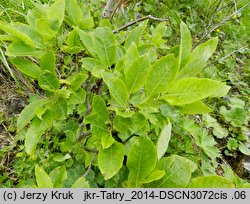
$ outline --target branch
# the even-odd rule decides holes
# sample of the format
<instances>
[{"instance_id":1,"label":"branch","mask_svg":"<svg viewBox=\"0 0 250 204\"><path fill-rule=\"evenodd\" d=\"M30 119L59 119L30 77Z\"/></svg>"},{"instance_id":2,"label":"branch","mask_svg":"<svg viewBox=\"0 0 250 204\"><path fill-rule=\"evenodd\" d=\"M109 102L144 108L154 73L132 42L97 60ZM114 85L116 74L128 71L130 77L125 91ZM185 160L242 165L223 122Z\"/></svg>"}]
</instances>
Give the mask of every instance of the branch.
<instances>
[{"instance_id":1,"label":"branch","mask_svg":"<svg viewBox=\"0 0 250 204\"><path fill-rule=\"evenodd\" d=\"M194 44L193 49L205 38L212 32L218 28L220 26L226 22L230 20L231 20L234 15L238 14L248 6L250 5L250 2L249 2L238 10L234 12L230 15L226 17L222 20L216 24L215 25L215 26L208 31L204 33L198 42Z\"/></svg>"},{"instance_id":2,"label":"branch","mask_svg":"<svg viewBox=\"0 0 250 204\"><path fill-rule=\"evenodd\" d=\"M219 59L213 61L207 65L206 66L204 69L215 63L219 61L222 61L229 57L235 53L242 51L240 50L244 50L249 46L245 46L240 48L236 50L235 50L232 52Z\"/></svg>"},{"instance_id":3,"label":"branch","mask_svg":"<svg viewBox=\"0 0 250 204\"><path fill-rule=\"evenodd\" d=\"M131 26L143 21L148 19L158 21L162 21L160 22L164 21L168 21L168 19L164 19L151 16L153 15L147 15L149 16L145 16L141 18L137 19L126 24L116 30L113 30L113 32L114 34L120 32L120 31L125 29Z\"/></svg>"},{"instance_id":4,"label":"branch","mask_svg":"<svg viewBox=\"0 0 250 204\"><path fill-rule=\"evenodd\" d=\"M113 8L115 4L115 0L107 0L107 2L101 15L102 18L110 18L110 17L112 13Z\"/></svg>"},{"instance_id":5,"label":"branch","mask_svg":"<svg viewBox=\"0 0 250 204\"><path fill-rule=\"evenodd\" d=\"M119 7L122 3L123 0L119 0L118 4L116 6L112 12L109 19L111 21L112 20L115 13Z\"/></svg>"}]
</instances>

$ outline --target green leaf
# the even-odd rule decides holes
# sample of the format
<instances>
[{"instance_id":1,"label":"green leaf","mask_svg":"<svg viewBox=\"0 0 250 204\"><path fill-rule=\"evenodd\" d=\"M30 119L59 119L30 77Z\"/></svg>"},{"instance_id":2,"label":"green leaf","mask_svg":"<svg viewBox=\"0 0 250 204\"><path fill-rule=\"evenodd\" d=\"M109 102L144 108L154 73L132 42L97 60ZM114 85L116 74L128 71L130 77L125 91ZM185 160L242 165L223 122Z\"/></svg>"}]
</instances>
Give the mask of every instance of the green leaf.
<instances>
[{"instance_id":1,"label":"green leaf","mask_svg":"<svg viewBox=\"0 0 250 204\"><path fill-rule=\"evenodd\" d=\"M145 90L148 97L148 98L156 96L160 93L165 93L168 89L169 84L173 81L176 75L178 67L177 66L177 62L174 56L175 55L168 55L164 57L163 57L155 62L148 72L145 82Z\"/></svg>"},{"instance_id":2,"label":"green leaf","mask_svg":"<svg viewBox=\"0 0 250 204\"><path fill-rule=\"evenodd\" d=\"M172 105L183 105L193 103L200 100L205 98L211 95L222 88L225 85L222 83L214 80L203 78L197 78L189 77L191 78L187 78L181 79L175 82L169 89L167 94L162 97L164 99Z\"/></svg>"},{"instance_id":3,"label":"green leaf","mask_svg":"<svg viewBox=\"0 0 250 204\"><path fill-rule=\"evenodd\" d=\"M19 39L25 43L25 44L29 45L34 46L34 42L33 42L32 38L29 37L29 36L22 32L16 29L14 25L8 24L2 21L0 21L0 29L13 36Z\"/></svg>"},{"instance_id":4,"label":"green leaf","mask_svg":"<svg viewBox=\"0 0 250 204\"><path fill-rule=\"evenodd\" d=\"M124 58L125 60L124 61L122 60L118 62L123 63L123 69L125 70L123 70L119 69L118 71L120 70L122 73L122 71L126 72L129 67L131 67L132 63L140 57L138 56L140 56L136 45L133 41L132 43L126 52L125 58ZM117 67L118 61L116 64L116 69Z\"/></svg>"},{"instance_id":5,"label":"green leaf","mask_svg":"<svg viewBox=\"0 0 250 204\"><path fill-rule=\"evenodd\" d=\"M219 90L218 90L209 96L210 97L221 97L226 95L230 89L232 87L225 85Z\"/></svg>"},{"instance_id":6,"label":"green leaf","mask_svg":"<svg viewBox=\"0 0 250 204\"><path fill-rule=\"evenodd\" d=\"M66 22L71 26L77 26L81 29L89 29L93 27L94 25L93 19L90 14L89 9L86 7L79 6L76 0L66 0L66 10L68 15L65 19Z\"/></svg>"},{"instance_id":7,"label":"green leaf","mask_svg":"<svg viewBox=\"0 0 250 204\"><path fill-rule=\"evenodd\" d=\"M17 120L17 130L18 132L22 130L35 116L36 114L36 109L44 105L46 101L44 100L36 100L25 107L20 114Z\"/></svg>"},{"instance_id":8,"label":"green leaf","mask_svg":"<svg viewBox=\"0 0 250 204\"><path fill-rule=\"evenodd\" d=\"M92 107L94 112L98 114L103 120L105 123L109 121L109 114L107 109L106 104L102 97L98 95L95 95L93 98Z\"/></svg>"},{"instance_id":9,"label":"green leaf","mask_svg":"<svg viewBox=\"0 0 250 204\"><path fill-rule=\"evenodd\" d=\"M171 137L171 133L172 127L171 123L169 121L168 125L164 126L164 127L161 132L159 137L158 138L156 146L157 148L157 157L159 161L162 157L163 157L167 150L169 142Z\"/></svg>"},{"instance_id":10,"label":"green leaf","mask_svg":"<svg viewBox=\"0 0 250 204\"><path fill-rule=\"evenodd\" d=\"M110 134L104 134L102 137L101 144L102 142L102 148L105 149L109 148L115 141L115 140L112 136L112 134L108 133Z\"/></svg>"},{"instance_id":11,"label":"green leaf","mask_svg":"<svg viewBox=\"0 0 250 204\"><path fill-rule=\"evenodd\" d=\"M55 60L55 56L53 51L49 51L47 52L46 52L42 55L40 63L40 66L43 71L47 71L46 70L51 72L52 74L56 75L56 71L55 68L56 70L55 63L56 63Z\"/></svg>"},{"instance_id":12,"label":"green leaf","mask_svg":"<svg viewBox=\"0 0 250 204\"><path fill-rule=\"evenodd\" d=\"M134 142L130 150L128 155L127 166L129 170L129 178L127 179L133 183L133 187L139 187L145 178L149 176L154 169L156 165L157 161L157 156L156 149L154 144L149 138L140 136L135 142Z\"/></svg>"},{"instance_id":13,"label":"green leaf","mask_svg":"<svg viewBox=\"0 0 250 204\"><path fill-rule=\"evenodd\" d=\"M22 58L18 57L19 58L14 58L10 60L13 65L17 67L18 71L19 70L28 76L33 77L31 78L37 79L41 73L41 70L39 66L33 62L27 59Z\"/></svg>"},{"instance_id":14,"label":"green leaf","mask_svg":"<svg viewBox=\"0 0 250 204\"><path fill-rule=\"evenodd\" d=\"M246 146L248 145L241 142L239 142L239 146L238 147L240 151L241 152L245 155L246 155L250 156L250 150L248 146Z\"/></svg>"},{"instance_id":15,"label":"green leaf","mask_svg":"<svg viewBox=\"0 0 250 204\"><path fill-rule=\"evenodd\" d=\"M45 131L52 126L53 118L53 117L50 112L46 112L44 115L43 121L37 118L35 118L33 119L27 132L25 138L25 148L26 152L30 155L32 155L40 138Z\"/></svg>"},{"instance_id":16,"label":"green leaf","mask_svg":"<svg viewBox=\"0 0 250 204\"><path fill-rule=\"evenodd\" d=\"M47 15L48 15L48 19L51 20L52 20L56 19L58 22L60 27L64 19L65 4L65 0L57 0L56 2L49 7Z\"/></svg>"},{"instance_id":17,"label":"green leaf","mask_svg":"<svg viewBox=\"0 0 250 204\"><path fill-rule=\"evenodd\" d=\"M62 188L63 186L64 181L67 179L67 174L66 167L64 166L60 166L58 167L57 167L50 172L49 176L53 184L53 188Z\"/></svg>"},{"instance_id":18,"label":"green leaf","mask_svg":"<svg viewBox=\"0 0 250 204\"><path fill-rule=\"evenodd\" d=\"M199 101L189 104L184 104L186 105L176 107L181 113L190 114L203 114L207 113L212 112L212 109L210 108L201 101Z\"/></svg>"},{"instance_id":19,"label":"green leaf","mask_svg":"<svg viewBox=\"0 0 250 204\"><path fill-rule=\"evenodd\" d=\"M89 182L87 181L86 180L84 177L81 177L75 181L75 183L70 187L73 188L89 188L90 186L89 187Z\"/></svg>"},{"instance_id":20,"label":"green leaf","mask_svg":"<svg viewBox=\"0 0 250 204\"><path fill-rule=\"evenodd\" d=\"M78 29L78 33L82 42L84 46L91 56L95 57L97 56L95 48L93 43L93 39L92 35L94 34L87 32L86 32L82 30Z\"/></svg>"},{"instance_id":21,"label":"green leaf","mask_svg":"<svg viewBox=\"0 0 250 204\"><path fill-rule=\"evenodd\" d=\"M192 179L191 184L190 183L189 188L233 188L234 186L234 184L230 181L223 177L215 175L208 175L210 176L205 176L199 177Z\"/></svg>"},{"instance_id":22,"label":"green leaf","mask_svg":"<svg viewBox=\"0 0 250 204\"><path fill-rule=\"evenodd\" d=\"M38 81L38 83L41 88L45 90L50 91L56 90L60 88L60 84L58 79L57 76L56 76L50 72L47 72L47 71L43 73L39 76Z\"/></svg>"},{"instance_id":23,"label":"green leaf","mask_svg":"<svg viewBox=\"0 0 250 204\"><path fill-rule=\"evenodd\" d=\"M159 161L156 168L161 170L165 170L166 173L164 177L153 184L155 188L182 188L187 186L188 185L191 178L191 173L198 167L192 161L180 156L177 155L173 155L169 157L165 157Z\"/></svg>"},{"instance_id":24,"label":"green leaf","mask_svg":"<svg viewBox=\"0 0 250 204\"><path fill-rule=\"evenodd\" d=\"M123 162L125 151L124 147L121 143L115 142L112 146L107 149L102 149L99 151L98 158L98 164L99 168L105 179L106 180L111 178L118 173L123 164Z\"/></svg>"},{"instance_id":25,"label":"green leaf","mask_svg":"<svg viewBox=\"0 0 250 204\"><path fill-rule=\"evenodd\" d=\"M118 105L124 108L126 108L126 105L128 97L127 88L125 84L121 79L117 78L113 78L109 80L108 84L107 84L110 91L111 97L116 101Z\"/></svg>"},{"instance_id":26,"label":"green leaf","mask_svg":"<svg viewBox=\"0 0 250 204\"><path fill-rule=\"evenodd\" d=\"M6 51L6 55L11 56L27 56L40 57L43 53L43 51L39 49L35 48L25 44L24 42L20 41L15 41L9 45Z\"/></svg>"},{"instance_id":27,"label":"green leaf","mask_svg":"<svg viewBox=\"0 0 250 204\"><path fill-rule=\"evenodd\" d=\"M71 89L75 90L75 91L81 88L81 86L85 81L88 77L88 74L84 73L77 73L73 74L67 78L67 81L70 83Z\"/></svg>"},{"instance_id":28,"label":"green leaf","mask_svg":"<svg viewBox=\"0 0 250 204\"><path fill-rule=\"evenodd\" d=\"M65 99L63 98L57 98L54 103L55 104L51 107L51 111L53 115L54 120L58 120L63 119L67 116L67 103Z\"/></svg>"},{"instance_id":29,"label":"green leaf","mask_svg":"<svg viewBox=\"0 0 250 204\"><path fill-rule=\"evenodd\" d=\"M211 39L195 48L191 54L189 61L184 68L181 69L178 75L178 78L188 77L193 76L195 76L200 73L205 66L208 60L214 52L217 46L218 42L218 38L217 37Z\"/></svg>"},{"instance_id":30,"label":"green leaf","mask_svg":"<svg viewBox=\"0 0 250 204\"><path fill-rule=\"evenodd\" d=\"M125 45L124 45L127 50L128 48L133 42L137 45L139 45L139 41L142 34L145 29L146 29L148 21L144 21L144 22L140 24L136 27L130 32L129 33L127 39L126 37Z\"/></svg>"},{"instance_id":31,"label":"green leaf","mask_svg":"<svg viewBox=\"0 0 250 204\"><path fill-rule=\"evenodd\" d=\"M127 87L129 95L136 92L137 91L143 86L146 78L145 77L150 67L150 63L148 58L149 58L147 54L136 59L126 70L125 75Z\"/></svg>"},{"instance_id":32,"label":"green leaf","mask_svg":"<svg viewBox=\"0 0 250 204\"><path fill-rule=\"evenodd\" d=\"M144 181L143 179L143 183L150 183L152 182L160 179L166 174L165 171L161 170L154 170Z\"/></svg>"},{"instance_id":33,"label":"green leaf","mask_svg":"<svg viewBox=\"0 0 250 204\"><path fill-rule=\"evenodd\" d=\"M100 139L101 141L101 137L102 139L103 135L107 135L107 134L109 135L110 133L106 125L101 117L96 113L93 113L84 118L85 123L89 123L91 124L91 128L93 135Z\"/></svg>"},{"instance_id":34,"label":"green leaf","mask_svg":"<svg viewBox=\"0 0 250 204\"><path fill-rule=\"evenodd\" d=\"M56 40L55 40L58 33L58 24L55 23L57 22L50 21L46 18L41 18L37 20L36 19L35 27L38 32L43 36L43 40L46 42L50 43L50 46L52 46L56 44Z\"/></svg>"},{"instance_id":35,"label":"green leaf","mask_svg":"<svg viewBox=\"0 0 250 204\"><path fill-rule=\"evenodd\" d=\"M104 65L108 67L110 67L115 63L116 59L116 45L117 47L116 39L114 35L110 29L106 27L98 27L95 31L93 37L93 41L94 47L96 51L98 57L103 64Z\"/></svg>"},{"instance_id":36,"label":"green leaf","mask_svg":"<svg viewBox=\"0 0 250 204\"><path fill-rule=\"evenodd\" d=\"M191 54L192 45L191 36L190 32L186 24L182 22L181 21L180 28L181 36L181 40L179 52L179 70L183 68L185 68L184 67L188 61Z\"/></svg>"},{"instance_id":37,"label":"green leaf","mask_svg":"<svg viewBox=\"0 0 250 204\"><path fill-rule=\"evenodd\" d=\"M36 180L38 188L53 188L53 184L50 178L46 172L40 167L37 164L35 167L35 172Z\"/></svg>"}]
</instances>

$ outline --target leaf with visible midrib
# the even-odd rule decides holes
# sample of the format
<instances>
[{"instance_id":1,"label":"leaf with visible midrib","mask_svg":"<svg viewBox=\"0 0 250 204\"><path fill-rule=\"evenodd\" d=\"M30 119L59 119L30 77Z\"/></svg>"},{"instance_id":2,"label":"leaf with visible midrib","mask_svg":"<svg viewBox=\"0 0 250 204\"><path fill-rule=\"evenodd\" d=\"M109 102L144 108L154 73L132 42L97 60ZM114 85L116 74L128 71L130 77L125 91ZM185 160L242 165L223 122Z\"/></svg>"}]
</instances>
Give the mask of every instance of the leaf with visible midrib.
<instances>
[{"instance_id":1,"label":"leaf with visible midrib","mask_svg":"<svg viewBox=\"0 0 250 204\"><path fill-rule=\"evenodd\" d=\"M168 86L174 79L176 75L178 67L177 65L177 61L174 55L168 55L164 57L163 57L154 63L150 69L147 75L145 83L145 89L147 96L148 99L152 97L156 96L160 93L163 93L167 91L168 87Z\"/></svg>"},{"instance_id":2,"label":"leaf with visible midrib","mask_svg":"<svg viewBox=\"0 0 250 204\"><path fill-rule=\"evenodd\" d=\"M118 173L123 164L123 162L125 151L124 147L121 143L115 142L113 145L106 149L102 149L99 151L98 158L98 165L105 179L106 180L111 178Z\"/></svg>"},{"instance_id":3,"label":"leaf with visible midrib","mask_svg":"<svg viewBox=\"0 0 250 204\"><path fill-rule=\"evenodd\" d=\"M121 79L117 78L112 78L108 83L108 85L110 92L112 98L116 101L118 105L124 108L126 108L126 105L128 97L127 88L125 84Z\"/></svg>"},{"instance_id":4,"label":"leaf with visible midrib","mask_svg":"<svg viewBox=\"0 0 250 204\"><path fill-rule=\"evenodd\" d=\"M179 69L182 69L186 64L187 63L191 53L192 46L191 35L189 30L187 26L184 22L181 22L180 27L181 36L181 40L179 52Z\"/></svg>"},{"instance_id":5,"label":"leaf with visible midrib","mask_svg":"<svg viewBox=\"0 0 250 204\"><path fill-rule=\"evenodd\" d=\"M56 19L59 23L59 25L60 27L64 19L65 4L65 0L58 0L53 4L52 4L50 8L48 10L48 18L49 20Z\"/></svg>"},{"instance_id":6,"label":"leaf with visible midrib","mask_svg":"<svg viewBox=\"0 0 250 204\"><path fill-rule=\"evenodd\" d=\"M193 103L200 100L205 98L211 95L217 91L224 87L224 83L217 81L209 79L203 78L197 78L189 77L191 78L186 78L176 81L169 89L167 94L161 97L172 105L183 105Z\"/></svg>"},{"instance_id":7,"label":"leaf with visible midrib","mask_svg":"<svg viewBox=\"0 0 250 204\"><path fill-rule=\"evenodd\" d=\"M116 39L114 35L110 29L106 27L98 27L95 31L93 37L93 43L98 57L103 64L104 65L110 67L115 63L116 59L116 45L117 47Z\"/></svg>"},{"instance_id":8,"label":"leaf with visible midrib","mask_svg":"<svg viewBox=\"0 0 250 204\"><path fill-rule=\"evenodd\" d=\"M134 186L132 187L139 187L140 183L153 171L156 165L157 159L156 149L154 144L149 138L141 136L134 142L130 150L128 155L127 166L129 170L129 181L131 181L132 182Z\"/></svg>"},{"instance_id":9,"label":"leaf with visible midrib","mask_svg":"<svg viewBox=\"0 0 250 204\"><path fill-rule=\"evenodd\" d=\"M40 167L37 164L35 167L35 172L36 180L38 188L53 188L53 184L50 178L46 172Z\"/></svg>"},{"instance_id":10,"label":"leaf with visible midrib","mask_svg":"<svg viewBox=\"0 0 250 204\"><path fill-rule=\"evenodd\" d=\"M37 100L39 101L35 101L26 106L22 111L18 118L17 123L17 131L19 131L23 129L31 120L35 115L36 113L36 109L39 107L43 106L43 103L44 105L46 101L44 100Z\"/></svg>"},{"instance_id":11,"label":"leaf with visible midrib","mask_svg":"<svg viewBox=\"0 0 250 204\"><path fill-rule=\"evenodd\" d=\"M216 37L211 39L206 42L201 44L192 51L189 61L187 63L184 68L182 68L178 74L178 78L188 77L193 76L195 76L200 73L205 66L208 60L214 52L216 49L218 42L218 38Z\"/></svg>"},{"instance_id":12,"label":"leaf with visible midrib","mask_svg":"<svg viewBox=\"0 0 250 204\"><path fill-rule=\"evenodd\" d=\"M28 76L33 77L31 78L37 79L39 76L41 72L41 70L39 66L33 62L29 60L22 58L19 57L11 59L11 63L17 67L18 69L19 70Z\"/></svg>"},{"instance_id":13,"label":"leaf with visible midrib","mask_svg":"<svg viewBox=\"0 0 250 204\"><path fill-rule=\"evenodd\" d=\"M138 58L126 69L125 74L126 82L129 95L136 92L137 91L143 86L146 78L144 77L146 76L148 71L149 71L150 65L149 58L147 54L143 55Z\"/></svg>"},{"instance_id":14,"label":"leaf with visible midrib","mask_svg":"<svg viewBox=\"0 0 250 204\"><path fill-rule=\"evenodd\" d=\"M159 161L162 157L163 157L167 150L171 135L171 131L172 127L171 123L169 121L168 125L164 126L164 127L161 132L159 137L158 138L156 146L157 148L157 155Z\"/></svg>"}]
</instances>

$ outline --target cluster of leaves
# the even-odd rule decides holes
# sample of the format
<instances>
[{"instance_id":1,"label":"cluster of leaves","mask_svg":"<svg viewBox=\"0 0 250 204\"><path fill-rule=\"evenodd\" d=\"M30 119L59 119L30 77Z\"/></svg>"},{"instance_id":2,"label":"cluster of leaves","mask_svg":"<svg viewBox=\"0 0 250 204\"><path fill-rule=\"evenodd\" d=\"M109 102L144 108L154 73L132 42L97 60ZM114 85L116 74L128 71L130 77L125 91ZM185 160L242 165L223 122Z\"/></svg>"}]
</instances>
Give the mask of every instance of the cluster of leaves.
<instances>
[{"instance_id":1,"label":"cluster of leaves","mask_svg":"<svg viewBox=\"0 0 250 204\"><path fill-rule=\"evenodd\" d=\"M42 94L30 97L29 103L21 113L17 121L17 160L13 165L19 181L14 184L6 182L4 186L31 187L195 187L245 187L249 184L232 173L230 167L224 166L225 177L218 176L210 169L212 165L216 166L216 159L222 156L213 137L184 114L207 114L213 110L204 103L208 100L226 95L230 87L220 81L202 77L202 71L215 50L219 39L214 37L192 49L192 41L190 32L186 24L180 21L180 44L170 49L166 46L166 38L170 36L165 22L149 28L147 20L127 32L115 32L109 21L105 20L100 21L93 18L89 9L85 4L78 4L76 0L57 0L52 4L33 3L25 18L27 23L21 22L8 23L0 20L0 28L4 33L0 38L10 62L21 72L37 83ZM246 123L248 118L242 108L232 104L231 110L221 107L221 113L229 123L236 127ZM214 136L226 137L228 133L209 115L204 115L207 126L213 128ZM237 148L231 140L228 144L228 149L239 148L243 153L247 151L243 143L236 140ZM240 114L241 118L235 118L235 114ZM4 182L8 175L0 179Z\"/></svg>"}]
</instances>

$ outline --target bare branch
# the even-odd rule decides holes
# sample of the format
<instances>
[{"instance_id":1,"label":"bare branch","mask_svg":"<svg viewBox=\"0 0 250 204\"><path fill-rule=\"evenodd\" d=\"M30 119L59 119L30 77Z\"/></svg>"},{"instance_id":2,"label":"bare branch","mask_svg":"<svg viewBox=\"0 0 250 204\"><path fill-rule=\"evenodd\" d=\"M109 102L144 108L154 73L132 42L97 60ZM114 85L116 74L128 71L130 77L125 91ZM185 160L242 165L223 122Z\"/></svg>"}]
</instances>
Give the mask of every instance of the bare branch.
<instances>
[{"instance_id":1,"label":"bare branch","mask_svg":"<svg viewBox=\"0 0 250 204\"><path fill-rule=\"evenodd\" d=\"M232 19L233 16L240 13L243 10L250 5L250 2L248 3L236 11L234 12L230 15L226 17L222 20L216 24L215 23L214 27L204 33L198 42L194 44L193 48L194 48L205 38L212 32L218 28L218 27L222 25L226 22Z\"/></svg>"},{"instance_id":2,"label":"bare branch","mask_svg":"<svg viewBox=\"0 0 250 204\"><path fill-rule=\"evenodd\" d=\"M236 50L235 50L232 52L219 59L217 59L213 61L207 65L206 66L204 69L219 61L222 61L229 57L235 53L249 49L248 48L248 46L245 46L240 48Z\"/></svg>"},{"instance_id":3,"label":"bare branch","mask_svg":"<svg viewBox=\"0 0 250 204\"><path fill-rule=\"evenodd\" d=\"M164 22L162 21L168 21L168 19L164 19L155 17L151 15L147 15L149 16L145 16L141 18L137 19L126 24L116 30L113 31L114 34L120 32L120 31L125 29L138 23L148 19L158 21Z\"/></svg>"}]
</instances>

